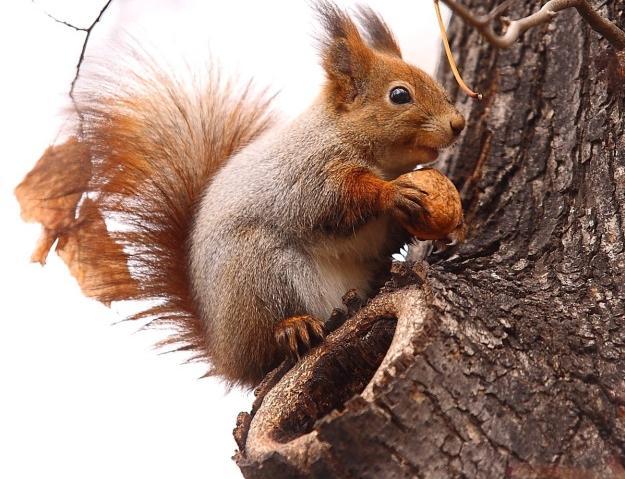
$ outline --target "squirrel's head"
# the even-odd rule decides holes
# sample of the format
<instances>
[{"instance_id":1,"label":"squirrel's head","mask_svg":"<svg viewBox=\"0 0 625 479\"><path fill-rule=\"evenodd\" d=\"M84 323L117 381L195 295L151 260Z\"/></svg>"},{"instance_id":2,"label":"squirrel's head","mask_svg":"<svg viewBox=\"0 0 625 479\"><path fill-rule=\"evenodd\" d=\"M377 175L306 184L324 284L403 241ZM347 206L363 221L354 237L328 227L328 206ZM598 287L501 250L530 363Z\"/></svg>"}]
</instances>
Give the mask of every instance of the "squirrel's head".
<instances>
[{"instance_id":1,"label":"squirrel's head","mask_svg":"<svg viewBox=\"0 0 625 479\"><path fill-rule=\"evenodd\" d=\"M411 170L418 164L432 161L436 158L438 150L451 144L464 128L465 122L463 117L451 103L441 86L425 72L403 61L401 52L391 31L382 19L369 8L359 8L357 17L362 30L362 34L349 16L330 2L322 1L315 6L326 31L321 43L321 58L328 79L323 92L324 99L336 116L339 127L346 138L359 146L364 146L372 153L373 161L388 175L395 176Z\"/></svg>"}]
</instances>

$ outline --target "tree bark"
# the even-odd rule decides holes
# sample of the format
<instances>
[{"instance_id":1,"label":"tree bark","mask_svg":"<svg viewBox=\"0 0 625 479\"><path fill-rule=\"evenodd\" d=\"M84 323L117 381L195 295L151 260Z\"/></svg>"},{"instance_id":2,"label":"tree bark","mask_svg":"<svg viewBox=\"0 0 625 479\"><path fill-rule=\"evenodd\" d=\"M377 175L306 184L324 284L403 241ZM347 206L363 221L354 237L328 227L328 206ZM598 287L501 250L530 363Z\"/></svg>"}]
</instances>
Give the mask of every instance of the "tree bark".
<instances>
[{"instance_id":1,"label":"tree bark","mask_svg":"<svg viewBox=\"0 0 625 479\"><path fill-rule=\"evenodd\" d=\"M241 447L236 458L246 478L326 477L373 478L625 478L625 78L612 48L585 24L575 10L560 12L551 23L528 32L509 50L494 50L470 27L453 17L449 29L452 47L467 82L486 97L479 103L459 92L445 61L438 75L469 122L459 144L445 154L437 166L446 172L461 192L469 231L466 243L428 258L395 266L393 278L375 299L351 316L325 343L285 373L288 365L270 375L261 387L251 415L242 414L235 435ZM615 0L593 4L620 27L625 26L625 3ZM510 17L526 16L539 8L535 0L518 0L511 8ZM464 0L468 7L486 12L497 3L490 0Z\"/></svg>"}]
</instances>

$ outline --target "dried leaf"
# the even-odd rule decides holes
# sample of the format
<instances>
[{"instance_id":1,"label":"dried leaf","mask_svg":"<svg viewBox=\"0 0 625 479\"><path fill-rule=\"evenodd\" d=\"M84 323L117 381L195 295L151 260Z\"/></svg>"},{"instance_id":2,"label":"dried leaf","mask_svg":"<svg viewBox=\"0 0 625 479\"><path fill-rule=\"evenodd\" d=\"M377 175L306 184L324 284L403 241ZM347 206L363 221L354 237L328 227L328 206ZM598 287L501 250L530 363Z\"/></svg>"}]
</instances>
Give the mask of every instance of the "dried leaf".
<instances>
[{"instance_id":1,"label":"dried leaf","mask_svg":"<svg viewBox=\"0 0 625 479\"><path fill-rule=\"evenodd\" d=\"M119 298L125 298L137 288L137 283L131 278L122 244L116 242L114 233L108 231L105 221L93 200L83 195L88 191L92 168L88 149L74 137L63 144L49 147L35 166L16 189L15 193L21 207L22 218L26 221L35 221L42 224L43 231L31 259L44 265L50 249L58 239L56 251L64 261L79 284L85 295L96 298L106 304Z\"/></svg>"},{"instance_id":2,"label":"dried leaf","mask_svg":"<svg viewBox=\"0 0 625 479\"><path fill-rule=\"evenodd\" d=\"M56 146L50 146L44 153L35 166L26 176L16 189L15 194L21 207L21 216L25 221L42 223L43 229L42 234L31 258L33 261L44 264L49 250L62 232L73 226L76 220L76 210L83 193L87 189L91 174L91 165L87 148L72 136L66 143Z\"/></svg>"}]
</instances>

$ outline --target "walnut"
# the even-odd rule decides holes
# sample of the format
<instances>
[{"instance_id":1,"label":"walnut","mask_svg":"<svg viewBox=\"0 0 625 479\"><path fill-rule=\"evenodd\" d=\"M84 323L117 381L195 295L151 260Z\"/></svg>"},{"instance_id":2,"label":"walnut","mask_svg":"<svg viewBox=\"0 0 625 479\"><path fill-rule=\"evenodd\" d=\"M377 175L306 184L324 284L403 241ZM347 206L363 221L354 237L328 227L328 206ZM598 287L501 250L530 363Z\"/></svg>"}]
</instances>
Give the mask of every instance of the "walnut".
<instances>
[{"instance_id":1,"label":"walnut","mask_svg":"<svg viewBox=\"0 0 625 479\"><path fill-rule=\"evenodd\" d=\"M408 182L424 193L422 201L422 205L427 209L430 214L422 216L422 221L416 224L403 224L407 231L419 240L437 240L448 239L454 241L464 241L465 229L462 205L459 193L452 182L445 175L434 169L428 168L415 171L401 176L402 182Z\"/></svg>"}]
</instances>

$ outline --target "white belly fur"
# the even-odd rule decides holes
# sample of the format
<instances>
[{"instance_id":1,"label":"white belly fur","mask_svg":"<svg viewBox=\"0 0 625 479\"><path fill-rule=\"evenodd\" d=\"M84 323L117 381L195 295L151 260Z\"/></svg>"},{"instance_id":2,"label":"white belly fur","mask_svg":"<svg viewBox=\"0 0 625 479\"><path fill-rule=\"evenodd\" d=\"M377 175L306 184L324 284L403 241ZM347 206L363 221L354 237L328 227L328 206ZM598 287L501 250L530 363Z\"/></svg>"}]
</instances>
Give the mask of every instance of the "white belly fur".
<instances>
[{"instance_id":1,"label":"white belly fur","mask_svg":"<svg viewBox=\"0 0 625 479\"><path fill-rule=\"evenodd\" d=\"M370 294L374 271L372 271L372 259L378 258L387 238L388 219L384 218L379 218L362 227L356 234L348 237L327 239L311 248L309 252L314 260L316 268L316 284L314 288L309 284L304 298L307 310L316 317L323 320L327 319L333 309L342 307L342 297L349 289L355 289L364 300Z\"/></svg>"}]
</instances>

